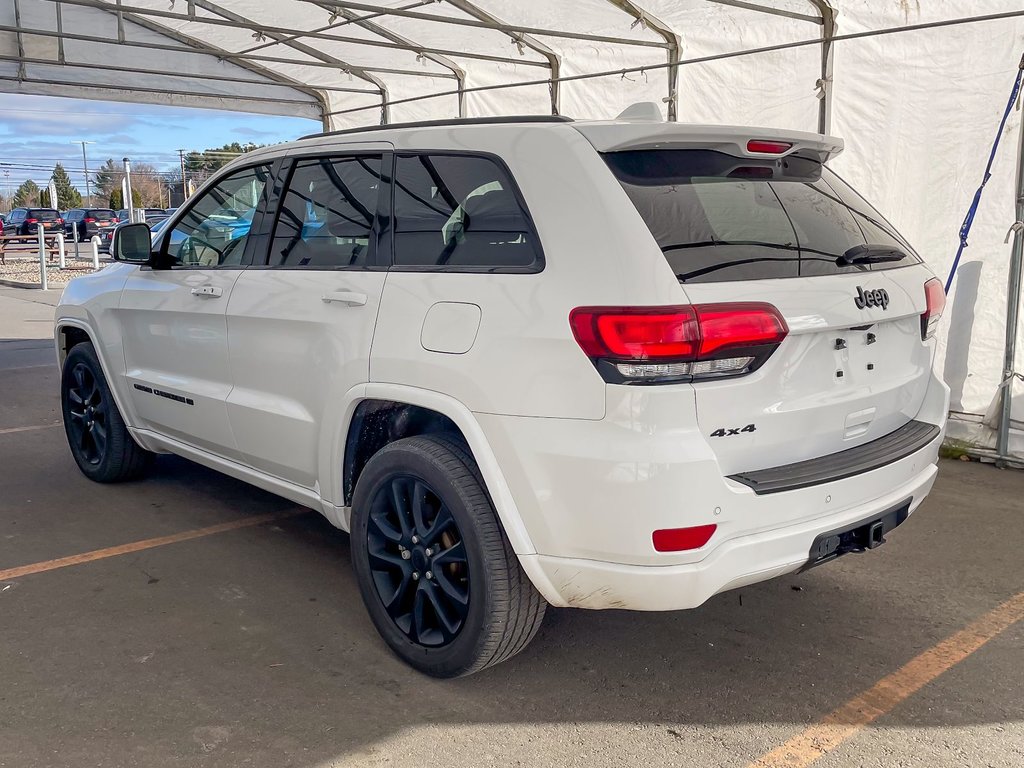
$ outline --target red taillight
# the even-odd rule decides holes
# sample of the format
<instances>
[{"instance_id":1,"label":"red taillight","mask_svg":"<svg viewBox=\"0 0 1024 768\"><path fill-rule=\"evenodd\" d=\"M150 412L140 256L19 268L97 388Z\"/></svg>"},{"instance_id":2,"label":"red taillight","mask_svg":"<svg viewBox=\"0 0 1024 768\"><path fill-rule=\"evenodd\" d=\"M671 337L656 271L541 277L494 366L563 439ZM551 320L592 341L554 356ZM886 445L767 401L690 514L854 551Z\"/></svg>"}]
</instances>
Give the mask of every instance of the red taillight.
<instances>
[{"instance_id":1,"label":"red taillight","mask_svg":"<svg viewBox=\"0 0 1024 768\"><path fill-rule=\"evenodd\" d=\"M777 309L770 304L750 302L742 303L696 305L701 336L700 354L702 358L712 357L723 350L732 348L780 344L788 332L788 327Z\"/></svg>"},{"instance_id":2,"label":"red taillight","mask_svg":"<svg viewBox=\"0 0 1024 768\"><path fill-rule=\"evenodd\" d=\"M38 223L38 220L34 218L27 218L26 221L27 224Z\"/></svg>"},{"instance_id":3,"label":"red taillight","mask_svg":"<svg viewBox=\"0 0 1024 768\"><path fill-rule=\"evenodd\" d=\"M570 314L570 324L578 342L588 356L595 358L611 358L625 360L689 360L695 357L699 344L699 334L693 307L585 307L574 309Z\"/></svg>"},{"instance_id":4,"label":"red taillight","mask_svg":"<svg viewBox=\"0 0 1024 768\"><path fill-rule=\"evenodd\" d=\"M570 313L570 326L577 341L608 381L621 383L677 381L748 373L763 362L788 333L786 323L775 307L764 303L747 302L663 307L580 307Z\"/></svg>"},{"instance_id":5,"label":"red taillight","mask_svg":"<svg viewBox=\"0 0 1024 768\"><path fill-rule=\"evenodd\" d=\"M84 223L95 223L97 219L93 218L85 218L83 219Z\"/></svg>"},{"instance_id":6,"label":"red taillight","mask_svg":"<svg viewBox=\"0 0 1024 768\"><path fill-rule=\"evenodd\" d=\"M766 140L749 140L746 145L747 151L752 153L775 154L781 154L792 148L792 143L786 142Z\"/></svg>"},{"instance_id":7,"label":"red taillight","mask_svg":"<svg viewBox=\"0 0 1024 768\"><path fill-rule=\"evenodd\" d=\"M685 528L655 530L652 535L652 539L655 550L661 552L668 552L698 549L708 543L717 528L716 524L703 525Z\"/></svg>"},{"instance_id":8,"label":"red taillight","mask_svg":"<svg viewBox=\"0 0 1024 768\"><path fill-rule=\"evenodd\" d=\"M946 303L946 298L942 282L937 278L931 278L924 285L927 310L922 315L922 339L926 340L933 337Z\"/></svg>"}]
</instances>

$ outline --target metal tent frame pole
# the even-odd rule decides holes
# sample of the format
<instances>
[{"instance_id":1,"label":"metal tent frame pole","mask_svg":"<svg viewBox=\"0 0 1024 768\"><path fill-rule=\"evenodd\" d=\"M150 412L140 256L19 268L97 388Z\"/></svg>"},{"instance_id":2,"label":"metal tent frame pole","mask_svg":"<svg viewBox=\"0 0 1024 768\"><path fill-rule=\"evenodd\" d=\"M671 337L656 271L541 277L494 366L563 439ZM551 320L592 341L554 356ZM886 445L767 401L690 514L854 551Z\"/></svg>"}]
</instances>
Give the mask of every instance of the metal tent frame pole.
<instances>
[{"instance_id":1,"label":"metal tent frame pole","mask_svg":"<svg viewBox=\"0 0 1024 768\"><path fill-rule=\"evenodd\" d=\"M547 61L547 65L551 74L550 89L551 114L556 115L560 114L560 93L559 82L561 61L559 56L551 49L532 35L524 32L516 32L513 39L518 41L524 46L542 55ZM480 8L468 0L446 0L449 4L480 21L490 24L494 30L506 25L501 20ZM460 94L460 100L465 97L464 84Z\"/></svg>"},{"instance_id":2,"label":"metal tent frame pole","mask_svg":"<svg viewBox=\"0 0 1024 768\"><path fill-rule=\"evenodd\" d=\"M608 0L615 6L635 19L634 24L639 24L654 31L664 39L667 52L667 65L668 94L665 100L667 104L667 117L670 122L677 122L678 87L679 71L678 65L681 58L682 42L680 36L666 24L646 11L631 0Z\"/></svg>"},{"instance_id":3,"label":"metal tent frame pole","mask_svg":"<svg viewBox=\"0 0 1024 768\"><path fill-rule=\"evenodd\" d=\"M997 462L1001 467L1008 461L1019 461L1011 457L1009 451L1013 384L1016 379L1016 347L1022 295L1022 276L1024 272L1024 129L1020 129L1016 189L1015 223L1013 227L1014 237L1008 272L1006 327L1003 364L1001 381L1000 415L996 444Z\"/></svg>"}]
</instances>

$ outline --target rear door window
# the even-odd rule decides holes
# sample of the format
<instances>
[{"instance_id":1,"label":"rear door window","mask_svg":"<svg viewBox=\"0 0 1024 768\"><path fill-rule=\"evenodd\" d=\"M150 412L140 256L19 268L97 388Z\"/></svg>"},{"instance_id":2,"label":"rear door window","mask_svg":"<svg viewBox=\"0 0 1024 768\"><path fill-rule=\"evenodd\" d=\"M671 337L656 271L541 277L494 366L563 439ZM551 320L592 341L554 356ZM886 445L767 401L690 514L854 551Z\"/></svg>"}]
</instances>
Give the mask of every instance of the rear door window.
<instances>
[{"instance_id":1,"label":"rear door window","mask_svg":"<svg viewBox=\"0 0 1024 768\"><path fill-rule=\"evenodd\" d=\"M374 264L376 246L375 225L381 191L386 186L382 178L382 154L322 157L297 161L281 203L270 251L270 266L318 269L356 268Z\"/></svg>"},{"instance_id":2,"label":"rear door window","mask_svg":"<svg viewBox=\"0 0 1024 768\"><path fill-rule=\"evenodd\" d=\"M710 150L644 150L607 153L604 158L652 233L678 279L684 282L709 282L825 275L894 267L921 262L911 248L879 214L829 170L813 160L796 157L773 160L741 159ZM902 259L872 264L849 264L842 258L850 249L867 244L895 248L906 255Z\"/></svg>"},{"instance_id":3,"label":"rear door window","mask_svg":"<svg viewBox=\"0 0 1024 768\"><path fill-rule=\"evenodd\" d=\"M533 227L517 189L506 170L491 157L439 154L400 155L396 158L394 260L397 267L453 271L537 271L542 265L540 247Z\"/></svg>"}]
</instances>

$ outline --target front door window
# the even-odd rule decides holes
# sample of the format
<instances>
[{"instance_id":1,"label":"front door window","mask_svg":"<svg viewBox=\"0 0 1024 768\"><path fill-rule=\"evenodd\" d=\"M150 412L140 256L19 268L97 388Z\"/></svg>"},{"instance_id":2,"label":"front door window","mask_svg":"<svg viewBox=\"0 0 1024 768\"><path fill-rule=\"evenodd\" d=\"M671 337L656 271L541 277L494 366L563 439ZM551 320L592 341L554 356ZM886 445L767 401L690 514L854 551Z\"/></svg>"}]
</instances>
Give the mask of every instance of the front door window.
<instances>
[{"instance_id":1,"label":"front door window","mask_svg":"<svg viewBox=\"0 0 1024 768\"><path fill-rule=\"evenodd\" d=\"M193 204L164 241L167 255L174 266L198 267L210 268L242 265L246 243L254 216L271 174L270 165L262 165L241 170L223 179L212 188L204 192Z\"/></svg>"}]
</instances>

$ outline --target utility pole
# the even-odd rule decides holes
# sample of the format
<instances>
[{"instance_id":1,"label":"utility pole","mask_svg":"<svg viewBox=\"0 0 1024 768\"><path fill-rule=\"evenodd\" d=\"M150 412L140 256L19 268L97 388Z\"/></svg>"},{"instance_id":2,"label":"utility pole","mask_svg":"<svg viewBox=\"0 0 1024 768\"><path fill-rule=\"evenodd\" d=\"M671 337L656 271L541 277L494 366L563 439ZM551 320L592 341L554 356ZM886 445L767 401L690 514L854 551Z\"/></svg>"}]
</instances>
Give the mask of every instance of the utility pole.
<instances>
[{"instance_id":1,"label":"utility pole","mask_svg":"<svg viewBox=\"0 0 1024 768\"><path fill-rule=\"evenodd\" d=\"M181 178L183 202L188 197L187 186L185 176L185 149L178 149L180 162Z\"/></svg>"},{"instance_id":2,"label":"utility pole","mask_svg":"<svg viewBox=\"0 0 1024 768\"><path fill-rule=\"evenodd\" d=\"M87 162L86 145L96 142L90 141L72 141L73 144L81 144L83 160L83 169L85 177L86 193L86 198L85 205L91 205L91 189Z\"/></svg>"}]
</instances>

